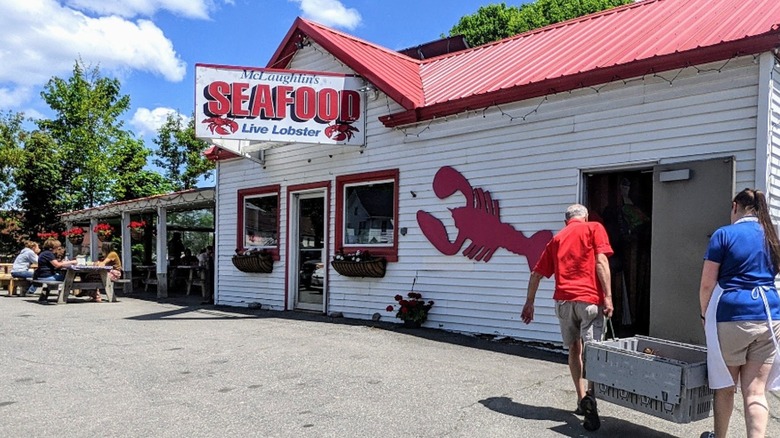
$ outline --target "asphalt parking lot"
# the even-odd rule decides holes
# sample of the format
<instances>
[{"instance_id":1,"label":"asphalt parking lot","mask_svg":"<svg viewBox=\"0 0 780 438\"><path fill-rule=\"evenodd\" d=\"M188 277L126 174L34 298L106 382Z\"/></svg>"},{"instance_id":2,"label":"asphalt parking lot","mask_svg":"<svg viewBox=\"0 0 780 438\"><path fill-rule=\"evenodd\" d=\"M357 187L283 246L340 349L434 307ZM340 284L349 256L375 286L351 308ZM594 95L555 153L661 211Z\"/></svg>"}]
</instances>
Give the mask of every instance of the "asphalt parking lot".
<instances>
[{"instance_id":1,"label":"asphalt parking lot","mask_svg":"<svg viewBox=\"0 0 780 438\"><path fill-rule=\"evenodd\" d=\"M598 432L586 432L573 412L576 400L563 354L514 342L489 340L428 329L406 329L384 322L358 321L298 313L224 308L121 297L118 303L72 302L64 305L40 304L33 298L0 297L0 353L3 377L0 384L0 436L5 437L545 437L696 437L711 426L711 419L679 425L609 403L600 403L602 426ZM780 436L780 400L774 395L770 401L773 416L768 436ZM744 436L741 406L732 421L732 436Z\"/></svg>"}]
</instances>

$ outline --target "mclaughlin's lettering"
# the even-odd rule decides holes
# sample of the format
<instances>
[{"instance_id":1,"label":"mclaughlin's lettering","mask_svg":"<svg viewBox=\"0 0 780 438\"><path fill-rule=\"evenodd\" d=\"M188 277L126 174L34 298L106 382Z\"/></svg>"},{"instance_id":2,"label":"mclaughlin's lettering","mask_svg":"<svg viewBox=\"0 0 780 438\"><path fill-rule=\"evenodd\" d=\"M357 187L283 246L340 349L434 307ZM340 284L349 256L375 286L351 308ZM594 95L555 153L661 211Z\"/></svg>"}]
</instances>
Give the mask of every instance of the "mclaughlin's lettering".
<instances>
[{"instance_id":1,"label":"mclaughlin's lettering","mask_svg":"<svg viewBox=\"0 0 780 438\"><path fill-rule=\"evenodd\" d=\"M292 83L297 84L301 84L316 85L320 83L320 79L318 76L314 75L299 73L290 73L292 74L268 72L244 69L242 72L241 79L259 80L263 80L271 82L278 82L287 85Z\"/></svg>"}]
</instances>

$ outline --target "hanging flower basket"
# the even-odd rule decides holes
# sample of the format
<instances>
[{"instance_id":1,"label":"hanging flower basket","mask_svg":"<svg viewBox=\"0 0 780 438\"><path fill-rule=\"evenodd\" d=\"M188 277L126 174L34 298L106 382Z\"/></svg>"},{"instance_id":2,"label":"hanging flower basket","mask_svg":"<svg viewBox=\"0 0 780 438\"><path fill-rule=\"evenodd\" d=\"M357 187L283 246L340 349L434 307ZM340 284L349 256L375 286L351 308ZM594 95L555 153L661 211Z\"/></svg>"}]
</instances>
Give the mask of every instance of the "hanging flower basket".
<instances>
[{"instance_id":1,"label":"hanging flower basket","mask_svg":"<svg viewBox=\"0 0 780 438\"><path fill-rule=\"evenodd\" d=\"M245 253L238 253L232 257L232 262L237 269L243 272L252 273L271 273L273 269L273 258L271 254L267 252L249 252Z\"/></svg>"},{"instance_id":2,"label":"hanging flower basket","mask_svg":"<svg viewBox=\"0 0 780 438\"><path fill-rule=\"evenodd\" d=\"M331 265L340 275L350 277L362 277L381 278L385 276L387 262L384 257L373 257L367 251L363 252L358 251L355 253L345 254L341 250L331 262Z\"/></svg>"},{"instance_id":3,"label":"hanging flower basket","mask_svg":"<svg viewBox=\"0 0 780 438\"><path fill-rule=\"evenodd\" d=\"M37 233L37 235L41 240L56 239L59 237L59 233L53 231L51 232L41 232Z\"/></svg>"},{"instance_id":4,"label":"hanging flower basket","mask_svg":"<svg viewBox=\"0 0 780 438\"><path fill-rule=\"evenodd\" d=\"M144 234L144 229L147 223L143 220L139 221L131 221L127 227L130 231L131 239L138 241L143 240Z\"/></svg>"},{"instance_id":5,"label":"hanging flower basket","mask_svg":"<svg viewBox=\"0 0 780 438\"><path fill-rule=\"evenodd\" d=\"M74 245L82 245L84 238L84 229L81 227L73 227L61 233L66 236L69 242Z\"/></svg>"},{"instance_id":6,"label":"hanging flower basket","mask_svg":"<svg viewBox=\"0 0 780 438\"><path fill-rule=\"evenodd\" d=\"M113 228L110 224L106 223L99 223L92 229L97 235L98 241L103 242L111 238L113 232Z\"/></svg>"}]
</instances>

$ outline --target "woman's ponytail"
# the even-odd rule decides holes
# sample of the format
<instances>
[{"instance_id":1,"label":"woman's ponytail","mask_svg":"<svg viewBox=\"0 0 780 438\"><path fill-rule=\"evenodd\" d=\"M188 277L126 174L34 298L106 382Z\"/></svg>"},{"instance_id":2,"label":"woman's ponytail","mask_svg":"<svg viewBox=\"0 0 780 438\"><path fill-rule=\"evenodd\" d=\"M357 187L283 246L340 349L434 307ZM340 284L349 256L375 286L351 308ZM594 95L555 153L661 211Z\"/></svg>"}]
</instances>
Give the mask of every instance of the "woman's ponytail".
<instances>
[{"instance_id":1,"label":"woman's ponytail","mask_svg":"<svg viewBox=\"0 0 780 438\"><path fill-rule=\"evenodd\" d=\"M769 250L772 263L775 269L775 275L780 271L780 241L778 238L777 232L772 222L765 195L760 190L753 190L753 208L758 219L763 228L765 236L765 242Z\"/></svg>"}]
</instances>

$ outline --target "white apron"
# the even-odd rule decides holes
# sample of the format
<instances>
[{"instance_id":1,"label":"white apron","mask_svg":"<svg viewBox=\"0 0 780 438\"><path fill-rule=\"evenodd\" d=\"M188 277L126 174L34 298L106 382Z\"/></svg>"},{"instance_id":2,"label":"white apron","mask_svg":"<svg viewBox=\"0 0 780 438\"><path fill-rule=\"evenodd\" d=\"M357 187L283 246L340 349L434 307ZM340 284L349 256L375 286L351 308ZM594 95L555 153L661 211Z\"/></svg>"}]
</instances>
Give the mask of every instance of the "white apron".
<instances>
[{"instance_id":1,"label":"white apron","mask_svg":"<svg viewBox=\"0 0 780 438\"><path fill-rule=\"evenodd\" d=\"M724 291L717 283L709 302L705 315L705 331L707 350L707 364L709 385L711 389L720 389L730 387L735 385L722 356L718 340L716 316L718 303ZM772 336L775 347L775 358L765 388L770 391L780 391L780 342L776 337ZM760 296L763 301L770 333L774 333L770 310L766 297L766 293L778 293L777 291L765 286L758 286L752 290L753 299Z\"/></svg>"}]
</instances>

